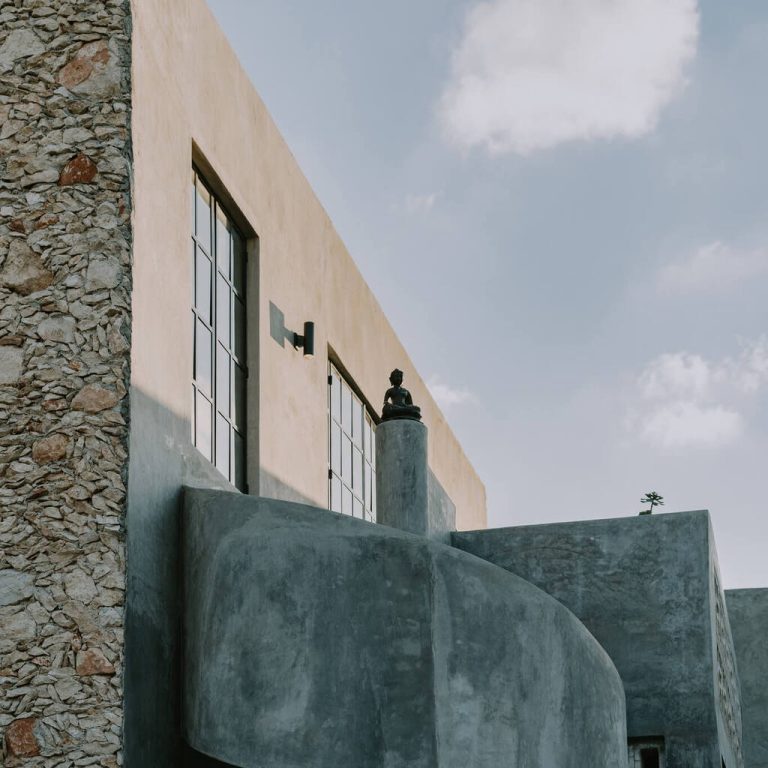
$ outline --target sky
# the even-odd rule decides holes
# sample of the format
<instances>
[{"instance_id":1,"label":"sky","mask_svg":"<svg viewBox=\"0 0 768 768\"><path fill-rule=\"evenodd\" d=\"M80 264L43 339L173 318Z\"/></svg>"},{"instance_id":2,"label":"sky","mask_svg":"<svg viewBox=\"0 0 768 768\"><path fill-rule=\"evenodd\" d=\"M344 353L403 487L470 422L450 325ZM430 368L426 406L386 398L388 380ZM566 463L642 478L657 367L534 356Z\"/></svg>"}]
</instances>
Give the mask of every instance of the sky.
<instances>
[{"instance_id":1,"label":"sky","mask_svg":"<svg viewBox=\"0 0 768 768\"><path fill-rule=\"evenodd\" d=\"M768 586L768 156L767 152L768 3L763 0L489 0L391 0L387 3L292 0L207 0L331 219L487 487L489 527L637 515L643 494L655 490L666 499L662 512L710 509L725 587Z\"/></svg>"}]
</instances>

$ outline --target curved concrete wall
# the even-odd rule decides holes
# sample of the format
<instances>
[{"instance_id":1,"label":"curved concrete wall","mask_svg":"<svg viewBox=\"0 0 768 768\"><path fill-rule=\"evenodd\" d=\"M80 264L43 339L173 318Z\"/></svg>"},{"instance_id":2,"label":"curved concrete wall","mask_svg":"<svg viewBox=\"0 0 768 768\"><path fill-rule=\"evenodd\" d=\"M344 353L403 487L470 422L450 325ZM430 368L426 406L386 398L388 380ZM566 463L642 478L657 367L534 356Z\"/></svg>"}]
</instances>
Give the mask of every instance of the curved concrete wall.
<instances>
[{"instance_id":1,"label":"curved concrete wall","mask_svg":"<svg viewBox=\"0 0 768 768\"><path fill-rule=\"evenodd\" d=\"M184 520L184 736L191 748L236 766L395 768L502 768L507 765L552 768L612 768L626 764L625 694L614 666L597 642L567 609L529 583L472 555L408 534L306 506L215 491L186 490Z\"/></svg>"}]
</instances>

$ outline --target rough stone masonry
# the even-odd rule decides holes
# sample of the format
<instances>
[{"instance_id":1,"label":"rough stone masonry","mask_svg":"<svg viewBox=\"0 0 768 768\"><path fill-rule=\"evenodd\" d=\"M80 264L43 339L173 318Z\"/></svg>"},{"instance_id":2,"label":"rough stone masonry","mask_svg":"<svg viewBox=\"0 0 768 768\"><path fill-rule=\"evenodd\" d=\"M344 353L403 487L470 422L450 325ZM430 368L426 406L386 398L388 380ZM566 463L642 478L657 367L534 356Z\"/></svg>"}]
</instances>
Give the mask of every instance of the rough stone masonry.
<instances>
[{"instance_id":1,"label":"rough stone masonry","mask_svg":"<svg viewBox=\"0 0 768 768\"><path fill-rule=\"evenodd\" d=\"M5 766L117 766L121 764L125 490L126 486L130 311L130 8L128 0L0 0L0 742Z\"/></svg>"}]
</instances>

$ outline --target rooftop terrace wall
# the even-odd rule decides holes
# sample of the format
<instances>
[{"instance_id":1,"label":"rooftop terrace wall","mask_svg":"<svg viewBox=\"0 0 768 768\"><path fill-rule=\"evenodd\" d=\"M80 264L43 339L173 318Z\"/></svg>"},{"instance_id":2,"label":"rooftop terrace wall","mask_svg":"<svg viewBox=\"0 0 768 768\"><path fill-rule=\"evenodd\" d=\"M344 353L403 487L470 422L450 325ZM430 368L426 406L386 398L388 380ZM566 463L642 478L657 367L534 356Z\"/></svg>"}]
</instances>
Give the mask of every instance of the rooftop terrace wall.
<instances>
[{"instance_id":1,"label":"rooftop terrace wall","mask_svg":"<svg viewBox=\"0 0 768 768\"><path fill-rule=\"evenodd\" d=\"M729 768L743 765L740 750L741 725L738 685L732 663L733 653L726 617L715 608L723 600L718 583L708 511L691 512L498 529L453 534L453 544L525 578L563 603L584 623L613 659L624 683L627 699L628 737L663 736L666 741L666 768L721 767L721 758Z\"/></svg>"},{"instance_id":2,"label":"rooftop terrace wall","mask_svg":"<svg viewBox=\"0 0 768 768\"><path fill-rule=\"evenodd\" d=\"M745 768L768 768L768 588L728 590L724 593L736 654L736 661L741 687Z\"/></svg>"}]
</instances>

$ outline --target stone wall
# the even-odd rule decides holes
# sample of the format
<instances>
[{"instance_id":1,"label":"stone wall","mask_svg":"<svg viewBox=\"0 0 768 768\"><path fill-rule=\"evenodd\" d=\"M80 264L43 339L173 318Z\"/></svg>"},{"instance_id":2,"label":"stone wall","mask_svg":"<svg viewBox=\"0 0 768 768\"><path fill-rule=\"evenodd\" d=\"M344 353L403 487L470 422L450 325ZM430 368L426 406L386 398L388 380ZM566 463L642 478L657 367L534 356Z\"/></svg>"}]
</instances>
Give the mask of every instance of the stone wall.
<instances>
[{"instance_id":1,"label":"stone wall","mask_svg":"<svg viewBox=\"0 0 768 768\"><path fill-rule=\"evenodd\" d=\"M5 766L120 766L122 734L122 637L124 590L124 513L126 480L130 312L130 9L128 0L0 0L0 739Z\"/></svg>"}]
</instances>

